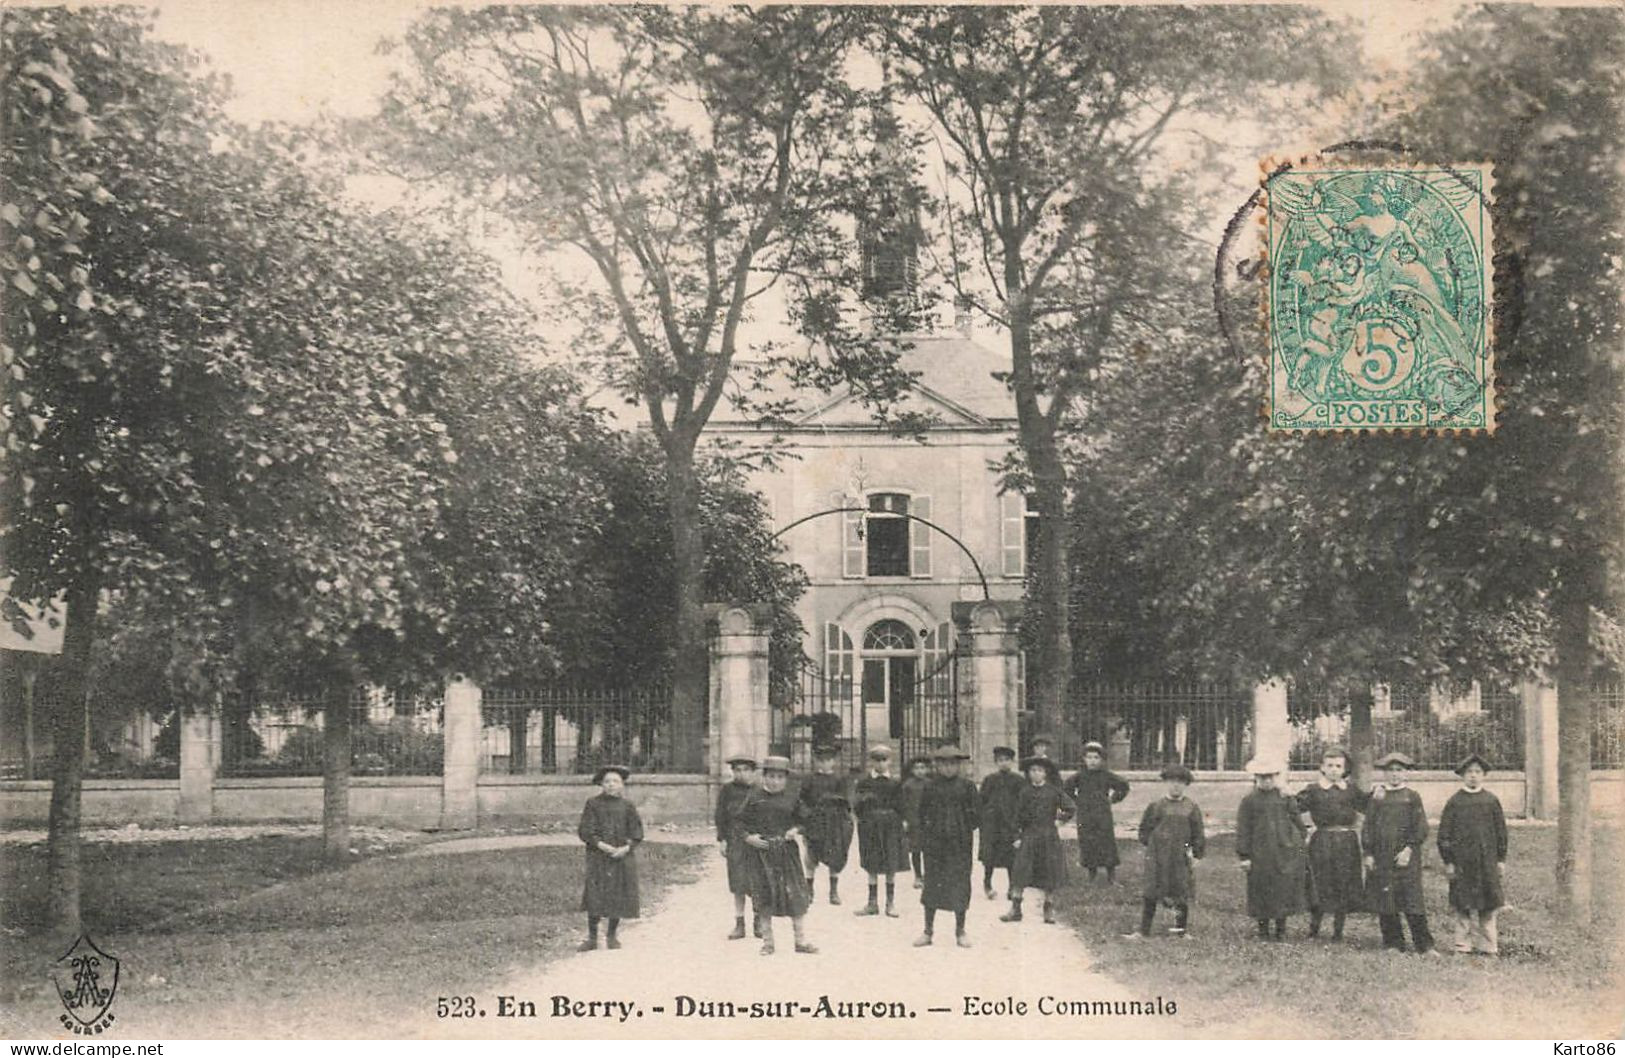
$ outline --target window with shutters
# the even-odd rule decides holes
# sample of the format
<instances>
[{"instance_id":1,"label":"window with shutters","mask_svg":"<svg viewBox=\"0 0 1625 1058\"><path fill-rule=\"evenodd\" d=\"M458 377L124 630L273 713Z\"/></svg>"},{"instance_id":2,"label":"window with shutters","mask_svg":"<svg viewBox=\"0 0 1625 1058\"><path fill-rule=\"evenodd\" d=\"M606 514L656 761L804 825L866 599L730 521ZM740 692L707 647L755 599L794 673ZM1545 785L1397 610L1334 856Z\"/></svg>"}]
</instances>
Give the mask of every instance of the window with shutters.
<instances>
[{"instance_id":1,"label":"window with shutters","mask_svg":"<svg viewBox=\"0 0 1625 1058\"><path fill-rule=\"evenodd\" d=\"M897 493L878 493L870 496L867 503L868 513L864 521L864 542L866 549L866 574L871 577L888 576L909 576L910 570L911 525L907 516L909 512L909 496Z\"/></svg>"},{"instance_id":2,"label":"window with shutters","mask_svg":"<svg viewBox=\"0 0 1625 1058\"><path fill-rule=\"evenodd\" d=\"M1018 492L1007 492L1001 495L1001 520L1002 574L1008 577L1025 577L1036 550L1038 539L1039 515L1032 507L1026 495Z\"/></svg>"}]
</instances>

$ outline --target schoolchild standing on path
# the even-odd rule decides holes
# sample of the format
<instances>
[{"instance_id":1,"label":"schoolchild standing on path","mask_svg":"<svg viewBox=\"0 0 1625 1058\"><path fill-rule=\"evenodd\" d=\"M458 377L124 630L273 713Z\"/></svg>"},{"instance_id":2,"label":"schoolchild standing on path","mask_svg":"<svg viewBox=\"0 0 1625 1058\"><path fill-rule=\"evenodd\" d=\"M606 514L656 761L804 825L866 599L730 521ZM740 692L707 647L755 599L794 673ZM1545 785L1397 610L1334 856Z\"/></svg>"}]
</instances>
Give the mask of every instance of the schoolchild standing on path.
<instances>
[{"instance_id":1,"label":"schoolchild standing on path","mask_svg":"<svg viewBox=\"0 0 1625 1058\"><path fill-rule=\"evenodd\" d=\"M1449 882L1449 900L1455 916L1454 950L1460 953L1498 954L1497 910L1504 905L1503 872L1508 849L1508 832L1504 813L1498 798L1482 786L1489 768L1486 759L1473 753L1455 768L1464 785L1447 802L1441 814L1437 842Z\"/></svg>"},{"instance_id":2,"label":"schoolchild standing on path","mask_svg":"<svg viewBox=\"0 0 1625 1058\"><path fill-rule=\"evenodd\" d=\"M727 762L732 772L732 780L721 788L717 801L714 819L718 841L727 865L728 886L733 898L735 921L729 940L743 939L745 935L745 911L750 882L748 866L749 847L745 844L743 831L739 827L740 815L748 799L756 789L757 767L755 759L744 756L733 756Z\"/></svg>"},{"instance_id":3,"label":"schoolchild standing on path","mask_svg":"<svg viewBox=\"0 0 1625 1058\"><path fill-rule=\"evenodd\" d=\"M923 842L919 824L919 806L922 795L932 775L932 762L926 757L916 757L908 764L909 776L902 781L904 827L914 888L919 889L923 887Z\"/></svg>"},{"instance_id":4,"label":"schoolchild standing on path","mask_svg":"<svg viewBox=\"0 0 1625 1058\"><path fill-rule=\"evenodd\" d=\"M848 861L853 831L850 804L844 777L834 774L838 750L830 746L821 746L814 749L814 773L803 778L799 794L803 812L806 853L806 873L809 891L815 891L817 865L822 864L827 867L829 904L839 906L838 880Z\"/></svg>"},{"instance_id":5,"label":"schoolchild standing on path","mask_svg":"<svg viewBox=\"0 0 1625 1058\"><path fill-rule=\"evenodd\" d=\"M1363 833L1364 863L1367 870L1367 901L1378 917L1384 949L1404 951L1404 934L1401 924L1401 914L1409 925L1413 949L1421 955L1435 951L1425 907L1422 877L1423 846L1428 834L1428 824L1420 796L1406 787L1406 772L1413 762L1402 753L1389 753L1375 763L1383 772L1383 789L1375 791L1365 818Z\"/></svg>"},{"instance_id":6,"label":"schoolchild standing on path","mask_svg":"<svg viewBox=\"0 0 1625 1058\"><path fill-rule=\"evenodd\" d=\"M1342 941L1347 913L1361 908L1364 887L1358 817L1369 808L1370 794L1359 791L1346 779L1348 752L1338 745L1323 750L1319 781L1297 792L1297 810L1308 817L1313 830L1309 838L1309 937L1319 937L1324 913L1333 914L1332 941Z\"/></svg>"},{"instance_id":7,"label":"schoolchild standing on path","mask_svg":"<svg viewBox=\"0 0 1625 1058\"><path fill-rule=\"evenodd\" d=\"M855 913L861 916L879 915L878 892L880 878L884 876L886 897L885 915L897 918L895 906L895 874L908 868L902 812L902 788L900 782L890 775L892 752L887 746L877 746L869 751L869 771L855 784L854 805L858 821L858 835L861 867L868 873L868 902Z\"/></svg>"},{"instance_id":8,"label":"schoolchild standing on path","mask_svg":"<svg viewBox=\"0 0 1625 1058\"><path fill-rule=\"evenodd\" d=\"M1175 913L1175 925L1168 930L1172 936L1187 936L1190 906L1195 896L1194 862L1205 854L1205 833L1202 811L1185 793L1194 777L1184 764L1172 764L1162 768L1160 776L1166 783L1166 794L1147 806L1140 823L1139 840L1145 848L1145 863L1142 887L1142 913L1138 931L1124 935L1127 940L1149 936L1159 902L1171 906Z\"/></svg>"},{"instance_id":9,"label":"schoolchild standing on path","mask_svg":"<svg viewBox=\"0 0 1625 1058\"><path fill-rule=\"evenodd\" d=\"M1130 788L1128 782L1105 768L1105 751L1101 743L1092 741L1083 746L1083 766L1063 787L1073 799L1077 807L1077 829L1080 863L1087 870L1090 880L1095 880L1099 869L1104 868L1106 881L1112 883L1119 860L1112 807L1127 796Z\"/></svg>"},{"instance_id":10,"label":"schoolchild standing on path","mask_svg":"<svg viewBox=\"0 0 1625 1058\"><path fill-rule=\"evenodd\" d=\"M1285 766L1256 760L1247 763L1246 770L1255 776L1255 788L1240 802L1236 822L1235 846L1242 870L1246 872L1246 902L1248 915L1255 920L1260 939L1271 939L1270 926L1273 921L1273 941L1284 940L1287 917L1303 911L1306 903L1307 855L1303 825L1294 799L1275 785Z\"/></svg>"},{"instance_id":11,"label":"schoolchild standing on path","mask_svg":"<svg viewBox=\"0 0 1625 1058\"><path fill-rule=\"evenodd\" d=\"M1014 770L1016 753L1008 746L995 746L991 752L997 769L983 778L980 789L980 808L979 859L983 866L983 889L987 899L994 899L996 895L993 884L995 869L1005 869L1007 898L1020 896L1010 879L1015 857L1015 842L1018 834L1017 813L1022 792L1030 783Z\"/></svg>"},{"instance_id":12,"label":"schoolchild standing on path","mask_svg":"<svg viewBox=\"0 0 1625 1058\"><path fill-rule=\"evenodd\" d=\"M973 869L973 838L979 822L978 793L974 783L959 775L962 763L970 757L952 745L936 750L936 774L927 785L920 802L919 823L923 846L924 884L921 898L924 911L924 933L913 942L917 948L933 944L935 912L946 909L955 915L955 945L970 948L965 924L971 895L971 877Z\"/></svg>"},{"instance_id":13,"label":"schoolchild standing on path","mask_svg":"<svg viewBox=\"0 0 1625 1058\"><path fill-rule=\"evenodd\" d=\"M617 933L621 918L637 918L640 912L635 846L643 840L643 826L637 810L623 795L629 769L620 765L608 765L598 769L593 779L602 792L586 801L578 827L578 835L585 847L586 866L582 906L588 917L588 936L578 947L578 951L591 951L598 947L599 920L607 919L606 948L621 948Z\"/></svg>"},{"instance_id":14,"label":"schoolchild standing on path","mask_svg":"<svg viewBox=\"0 0 1625 1058\"><path fill-rule=\"evenodd\" d=\"M1043 921L1055 923L1055 894L1064 883L1066 874L1065 858L1056 823L1068 821L1075 815L1075 804L1060 787L1059 767L1048 758L1033 757L1021 762L1030 783L1021 791L1016 820L1018 831L1014 863L1011 872L1010 910L1000 918L1005 922L1021 921L1024 891L1029 888L1039 889L1044 895Z\"/></svg>"},{"instance_id":15,"label":"schoolchild standing on path","mask_svg":"<svg viewBox=\"0 0 1625 1058\"><path fill-rule=\"evenodd\" d=\"M802 824L800 803L786 789L789 767L788 758L770 755L761 762L762 788L746 802L739 821L746 845L753 851L750 860L751 895L763 940L761 955L771 955L775 952L772 918L791 917L797 953L815 953L818 949L805 939L804 922L811 899L795 837Z\"/></svg>"}]
</instances>

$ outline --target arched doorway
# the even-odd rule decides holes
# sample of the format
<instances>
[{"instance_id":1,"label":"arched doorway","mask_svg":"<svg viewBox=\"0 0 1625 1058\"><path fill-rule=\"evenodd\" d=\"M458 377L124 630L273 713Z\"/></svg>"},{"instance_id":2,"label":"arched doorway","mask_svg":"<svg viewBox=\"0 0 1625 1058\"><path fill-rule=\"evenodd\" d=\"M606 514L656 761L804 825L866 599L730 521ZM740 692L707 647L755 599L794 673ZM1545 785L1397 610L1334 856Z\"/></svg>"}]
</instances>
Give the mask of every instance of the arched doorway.
<instances>
[{"instance_id":1,"label":"arched doorway","mask_svg":"<svg viewBox=\"0 0 1625 1058\"><path fill-rule=\"evenodd\" d=\"M915 632L900 620L884 618L873 622L863 633L860 691L869 738L899 739L905 731L905 716L913 704L919 664L919 646Z\"/></svg>"}]
</instances>

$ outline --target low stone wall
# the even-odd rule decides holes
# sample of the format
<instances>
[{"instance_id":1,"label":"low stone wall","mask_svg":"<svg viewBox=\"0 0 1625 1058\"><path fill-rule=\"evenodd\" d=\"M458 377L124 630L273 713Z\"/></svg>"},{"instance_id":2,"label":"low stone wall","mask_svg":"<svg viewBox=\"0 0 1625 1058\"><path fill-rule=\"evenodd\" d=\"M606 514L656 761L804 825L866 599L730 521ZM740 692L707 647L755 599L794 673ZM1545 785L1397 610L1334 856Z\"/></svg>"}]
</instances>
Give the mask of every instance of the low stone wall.
<instances>
[{"instance_id":1,"label":"low stone wall","mask_svg":"<svg viewBox=\"0 0 1625 1058\"><path fill-rule=\"evenodd\" d=\"M85 826L117 826L131 823L173 825L179 821L180 783L174 779L90 779L84 781L82 793L82 820ZM0 781L0 824L43 827L47 824L52 783L45 780L25 781Z\"/></svg>"},{"instance_id":2,"label":"low stone wall","mask_svg":"<svg viewBox=\"0 0 1625 1058\"><path fill-rule=\"evenodd\" d=\"M523 776L481 776L478 785L478 818L481 825L503 825L568 822L578 821L584 802L598 793L589 776L551 777L540 779ZM635 775L627 785L626 796L636 805L646 826L669 824L705 824L711 821L718 781L703 775Z\"/></svg>"},{"instance_id":3,"label":"low stone wall","mask_svg":"<svg viewBox=\"0 0 1625 1058\"><path fill-rule=\"evenodd\" d=\"M216 778L213 788L212 823L317 822L322 818L322 778L316 777ZM442 783L440 776L351 777L349 797L351 818L353 822L413 829L431 829L440 826Z\"/></svg>"}]
</instances>

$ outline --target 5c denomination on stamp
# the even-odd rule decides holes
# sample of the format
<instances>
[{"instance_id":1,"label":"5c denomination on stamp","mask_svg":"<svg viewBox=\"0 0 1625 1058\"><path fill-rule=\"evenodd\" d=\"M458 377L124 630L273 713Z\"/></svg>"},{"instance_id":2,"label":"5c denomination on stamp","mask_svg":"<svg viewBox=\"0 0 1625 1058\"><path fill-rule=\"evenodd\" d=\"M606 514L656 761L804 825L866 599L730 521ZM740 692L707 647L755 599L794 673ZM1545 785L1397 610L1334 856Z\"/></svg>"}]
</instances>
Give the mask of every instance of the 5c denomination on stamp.
<instances>
[{"instance_id":1,"label":"5c denomination on stamp","mask_svg":"<svg viewBox=\"0 0 1625 1058\"><path fill-rule=\"evenodd\" d=\"M1268 426L1271 431L1494 431L1495 419L1489 166L1338 166L1313 162L1275 167L1265 185L1266 250L1268 261L1267 319L1270 348Z\"/></svg>"}]
</instances>

